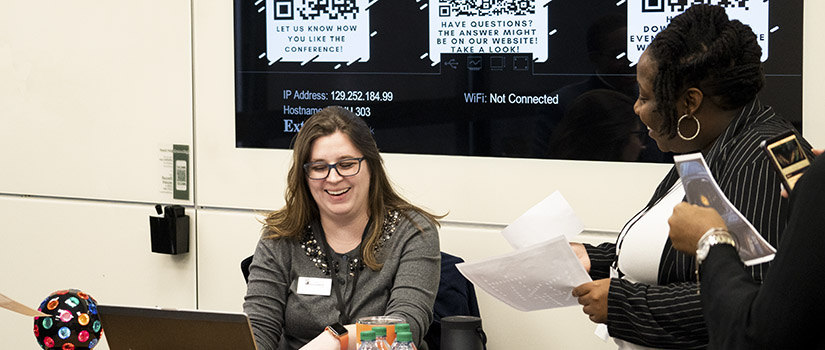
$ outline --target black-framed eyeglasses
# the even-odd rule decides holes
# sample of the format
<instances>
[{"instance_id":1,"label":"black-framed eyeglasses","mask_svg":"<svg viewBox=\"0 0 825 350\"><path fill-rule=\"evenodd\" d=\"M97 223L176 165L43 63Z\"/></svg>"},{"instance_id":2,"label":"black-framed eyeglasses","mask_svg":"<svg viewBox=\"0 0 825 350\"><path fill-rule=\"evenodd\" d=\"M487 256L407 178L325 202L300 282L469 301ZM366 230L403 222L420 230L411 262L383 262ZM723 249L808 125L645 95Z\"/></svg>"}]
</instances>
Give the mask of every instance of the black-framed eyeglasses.
<instances>
[{"instance_id":1,"label":"black-framed eyeglasses","mask_svg":"<svg viewBox=\"0 0 825 350\"><path fill-rule=\"evenodd\" d=\"M329 176L331 169L335 169L341 177L349 177L357 175L359 172L361 167L361 163L365 158L361 157L359 158L350 158L342 159L337 162L332 164L328 164L324 162L313 162L305 163L303 166L308 177L313 180L321 180L325 179Z\"/></svg>"}]
</instances>

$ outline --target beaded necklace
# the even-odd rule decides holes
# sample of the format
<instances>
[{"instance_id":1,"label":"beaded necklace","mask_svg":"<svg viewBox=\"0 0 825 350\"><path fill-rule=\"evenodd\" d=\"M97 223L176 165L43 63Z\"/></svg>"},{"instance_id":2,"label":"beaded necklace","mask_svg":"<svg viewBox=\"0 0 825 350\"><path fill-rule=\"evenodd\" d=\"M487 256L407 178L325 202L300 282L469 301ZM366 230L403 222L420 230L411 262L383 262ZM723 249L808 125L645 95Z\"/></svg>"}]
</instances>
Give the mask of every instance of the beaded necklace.
<instances>
[{"instance_id":1,"label":"beaded necklace","mask_svg":"<svg viewBox=\"0 0 825 350\"><path fill-rule=\"evenodd\" d=\"M338 273L340 269L337 259L331 259L325 254L323 249L314 235L311 225L308 225L304 234L301 240L301 247L305 253L315 265L318 268L326 275L330 275L331 272ZM372 248L376 255L384 245L392 236L396 230L399 220L399 210L389 210L385 216L383 222L381 235ZM348 274L355 277L356 271L363 270L365 265L360 257L349 260L348 265Z\"/></svg>"}]
</instances>

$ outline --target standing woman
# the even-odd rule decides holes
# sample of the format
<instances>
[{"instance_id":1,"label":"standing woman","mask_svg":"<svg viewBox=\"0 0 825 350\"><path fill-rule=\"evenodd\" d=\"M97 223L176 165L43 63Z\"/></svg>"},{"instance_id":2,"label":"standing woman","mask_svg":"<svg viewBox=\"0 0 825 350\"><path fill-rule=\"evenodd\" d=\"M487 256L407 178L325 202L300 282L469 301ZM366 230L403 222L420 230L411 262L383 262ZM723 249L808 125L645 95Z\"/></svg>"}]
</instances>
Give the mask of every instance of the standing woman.
<instances>
[{"instance_id":1,"label":"standing woman","mask_svg":"<svg viewBox=\"0 0 825 350\"><path fill-rule=\"evenodd\" d=\"M314 343L339 345L332 324L351 325L360 317L383 315L399 316L409 323L416 344L420 344L433 318L432 311L440 276L440 251L436 217L402 199L392 188L385 172L380 154L369 128L363 120L342 107L327 107L308 119L294 140L292 165L289 172L284 207L269 214L265 219L262 237L258 244L251 264L244 310L249 315L258 349L296 349L315 339ZM356 334L349 334L350 342L340 342L340 349L351 348Z\"/></svg>"},{"instance_id":2,"label":"standing woman","mask_svg":"<svg viewBox=\"0 0 825 350\"><path fill-rule=\"evenodd\" d=\"M667 28L658 34L639 60L637 67L639 90L635 110L662 151L679 153L702 152L714 177L729 200L773 246L777 246L788 216L788 202L780 196L780 180L759 146L760 142L794 127L775 113L771 107L761 104L757 96L764 83L760 46L750 28L737 20L729 20L723 8L716 6L694 5L671 21ZM674 166L659 185L649 203L623 227L616 244L606 243L596 246L573 244L573 248L595 281L576 287L573 292L592 321L606 324L610 334L622 348L705 348L709 341L695 274L695 259L674 249L668 237L668 219L675 205L684 199L684 191ZM747 268L755 281L761 281L768 268L766 263ZM803 140L806 150L811 147Z\"/></svg>"}]
</instances>

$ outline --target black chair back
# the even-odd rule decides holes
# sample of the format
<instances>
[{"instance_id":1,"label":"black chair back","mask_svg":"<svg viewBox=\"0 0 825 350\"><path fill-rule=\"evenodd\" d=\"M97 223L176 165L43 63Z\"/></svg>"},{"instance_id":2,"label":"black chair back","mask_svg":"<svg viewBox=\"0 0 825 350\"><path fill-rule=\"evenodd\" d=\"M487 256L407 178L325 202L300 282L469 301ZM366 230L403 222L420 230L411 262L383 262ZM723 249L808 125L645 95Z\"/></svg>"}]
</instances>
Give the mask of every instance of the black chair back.
<instances>
[{"instance_id":1,"label":"black chair back","mask_svg":"<svg viewBox=\"0 0 825 350\"><path fill-rule=\"evenodd\" d=\"M253 256L249 256L241 261L240 265L242 273L246 283L248 283L249 271L249 269L253 259Z\"/></svg>"},{"instance_id":2,"label":"black chair back","mask_svg":"<svg viewBox=\"0 0 825 350\"><path fill-rule=\"evenodd\" d=\"M441 253L441 273L439 287L434 306L434 320L430 326L428 331L424 338L428 345L430 350L437 350L441 349L441 319L450 316L472 316L481 317L473 284L462 275L454 265L465 261L461 258L442 252Z\"/></svg>"}]
</instances>

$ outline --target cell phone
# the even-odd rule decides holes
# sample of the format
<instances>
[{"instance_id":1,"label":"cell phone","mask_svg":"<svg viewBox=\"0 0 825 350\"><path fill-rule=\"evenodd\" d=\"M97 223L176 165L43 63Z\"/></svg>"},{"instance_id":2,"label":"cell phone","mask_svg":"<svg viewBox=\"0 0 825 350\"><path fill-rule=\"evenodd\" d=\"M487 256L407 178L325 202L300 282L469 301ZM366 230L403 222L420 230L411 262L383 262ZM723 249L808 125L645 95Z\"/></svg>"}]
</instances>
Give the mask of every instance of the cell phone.
<instances>
[{"instance_id":1,"label":"cell phone","mask_svg":"<svg viewBox=\"0 0 825 350\"><path fill-rule=\"evenodd\" d=\"M761 146L768 155L774 168L780 175L784 186L787 191L792 191L795 184L805 171L810 165L811 161L807 156L793 131L790 130L771 139L762 141Z\"/></svg>"}]
</instances>

